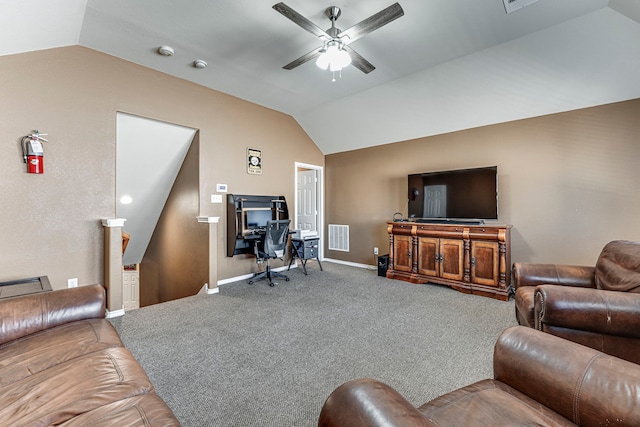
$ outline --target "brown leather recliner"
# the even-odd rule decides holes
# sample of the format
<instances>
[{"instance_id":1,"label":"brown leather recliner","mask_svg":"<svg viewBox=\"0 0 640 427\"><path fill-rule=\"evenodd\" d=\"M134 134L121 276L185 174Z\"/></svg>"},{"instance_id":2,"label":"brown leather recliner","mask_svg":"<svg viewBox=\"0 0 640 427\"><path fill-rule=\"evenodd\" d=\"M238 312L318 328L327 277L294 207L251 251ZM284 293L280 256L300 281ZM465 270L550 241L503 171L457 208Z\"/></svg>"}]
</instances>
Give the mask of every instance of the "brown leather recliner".
<instances>
[{"instance_id":1,"label":"brown leather recliner","mask_svg":"<svg viewBox=\"0 0 640 427\"><path fill-rule=\"evenodd\" d=\"M565 338L636 363L640 363L640 243L628 241L612 241L604 247L594 267L545 264L514 263L512 270L513 283L516 289L515 298L516 316L518 323Z\"/></svg>"},{"instance_id":2,"label":"brown leather recliner","mask_svg":"<svg viewBox=\"0 0 640 427\"><path fill-rule=\"evenodd\" d=\"M494 348L494 378L480 381L441 396L416 408L390 386L371 379L358 379L343 384L330 395L322 408L318 423L319 427L436 427L569 426L640 426L640 393L640 366L569 341L522 326L515 326L503 331Z\"/></svg>"}]
</instances>

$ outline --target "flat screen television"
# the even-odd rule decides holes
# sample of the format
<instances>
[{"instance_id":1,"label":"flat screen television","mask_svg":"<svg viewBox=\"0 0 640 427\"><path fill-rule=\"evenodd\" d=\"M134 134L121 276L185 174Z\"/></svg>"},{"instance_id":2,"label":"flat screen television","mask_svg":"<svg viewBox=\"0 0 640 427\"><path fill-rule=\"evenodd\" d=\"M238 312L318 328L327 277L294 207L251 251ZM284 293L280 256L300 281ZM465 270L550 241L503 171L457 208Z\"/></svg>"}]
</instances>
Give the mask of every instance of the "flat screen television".
<instances>
[{"instance_id":1,"label":"flat screen television","mask_svg":"<svg viewBox=\"0 0 640 427\"><path fill-rule=\"evenodd\" d=\"M498 201L497 166L479 168L421 173L408 175L408 219L412 221L425 222L432 220L437 222L450 221L471 221L482 222L482 220L498 218Z\"/></svg>"}]
</instances>

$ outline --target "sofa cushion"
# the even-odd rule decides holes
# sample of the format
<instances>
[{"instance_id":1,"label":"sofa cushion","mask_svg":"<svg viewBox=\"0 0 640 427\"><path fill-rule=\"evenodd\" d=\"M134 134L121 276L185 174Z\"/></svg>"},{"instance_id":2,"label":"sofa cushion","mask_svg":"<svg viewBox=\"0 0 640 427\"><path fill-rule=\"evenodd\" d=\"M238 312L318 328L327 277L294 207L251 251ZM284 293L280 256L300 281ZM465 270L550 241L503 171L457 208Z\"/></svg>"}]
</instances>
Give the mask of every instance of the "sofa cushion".
<instances>
[{"instance_id":1,"label":"sofa cushion","mask_svg":"<svg viewBox=\"0 0 640 427\"><path fill-rule=\"evenodd\" d=\"M608 243L603 249L596 264L596 284L598 289L628 292L640 292L640 242L624 241L621 240Z\"/></svg>"},{"instance_id":2,"label":"sofa cushion","mask_svg":"<svg viewBox=\"0 0 640 427\"><path fill-rule=\"evenodd\" d=\"M127 349L123 347L113 347L70 360L0 388L0 425L20 426L25 425L58 425L78 415L126 398L153 392L153 387L142 368Z\"/></svg>"},{"instance_id":3,"label":"sofa cushion","mask_svg":"<svg viewBox=\"0 0 640 427\"><path fill-rule=\"evenodd\" d=\"M164 401L157 394L149 394L129 398L108 404L96 409L78 416L61 425L65 427L102 427L125 426L127 427L156 425L166 427L180 426L179 422Z\"/></svg>"},{"instance_id":4,"label":"sofa cushion","mask_svg":"<svg viewBox=\"0 0 640 427\"><path fill-rule=\"evenodd\" d=\"M76 288L71 288L22 296L13 298L0 299L0 344L4 343L67 323L90 318L105 318L105 289L100 285L90 285Z\"/></svg>"},{"instance_id":5,"label":"sofa cushion","mask_svg":"<svg viewBox=\"0 0 640 427\"><path fill-rule=\"evenodd\" d=\"M494 380L487 379L470 385L439 397L425 404L418 408L427 419L438 425L471 427L476 426L513 426L517 425L528 426L575 426L575 424L532 399L507 385Z\"/></svg>"},{"instance_id":6,"label":"sofa cushion","mask_svg":"<svg viewBox=\"0 0 640 427\"><path fill-rule=\"evenodd\" d=\"M107 348L123 346L118 334L109 321L102 319L90 319L70 323L20 338L0 346L0 387L4 386L70 360Z\"/></svg>"}]
</instances>

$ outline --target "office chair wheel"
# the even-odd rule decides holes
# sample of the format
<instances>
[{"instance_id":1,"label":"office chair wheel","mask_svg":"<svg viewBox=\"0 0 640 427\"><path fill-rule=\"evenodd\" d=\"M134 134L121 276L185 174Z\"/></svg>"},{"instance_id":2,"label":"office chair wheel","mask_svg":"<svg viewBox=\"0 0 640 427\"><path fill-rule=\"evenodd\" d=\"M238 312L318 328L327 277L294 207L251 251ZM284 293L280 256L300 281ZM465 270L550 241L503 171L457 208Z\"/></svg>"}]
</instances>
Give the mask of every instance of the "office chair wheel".
<instances>
[{"instance_id":1,"label":"office chair wheel","mask_svg":"<svg viewBox=\"0 0 640 427\"><path fill-rule=\"evenodd\" d=\"M270 287L274 287L275 285L276 284L272 282L270 283L269 284Z\"/></svg>"},{"instance_id":2,"label":"office chair wheel","mask_svg":"<svg viewBox=\"0 0 640 427\"><path fill-rule=\"evenodd\" d=\"M291 279L287 277L286 279L285 277L285 281L289 282L290 280Z\"/></svg>"}]
</instances>

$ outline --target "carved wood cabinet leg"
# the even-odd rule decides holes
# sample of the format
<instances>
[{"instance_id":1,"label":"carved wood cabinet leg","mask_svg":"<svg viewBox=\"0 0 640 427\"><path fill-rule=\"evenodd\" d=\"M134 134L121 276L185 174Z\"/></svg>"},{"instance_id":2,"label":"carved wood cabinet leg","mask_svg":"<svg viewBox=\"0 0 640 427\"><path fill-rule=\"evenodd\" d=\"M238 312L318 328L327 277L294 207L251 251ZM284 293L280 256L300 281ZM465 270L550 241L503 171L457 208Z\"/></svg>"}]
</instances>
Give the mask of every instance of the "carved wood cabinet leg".
<instances>
[{"instance_id":1,"label":"carved wood cabinet leg","mask_svg":"<svg viewBox=\"0 0 640 427\"><path fill-rule=\"evenodd\" d=\"M418 260L419 256L418 247L418 240L417 236L413 235L412 238L412 273L417 275L418 271Z\"/></svg>"},{"instance_id":2,"label":"carved wood cabinet leg","mask_svg":"<svg viewBox=\"0 0 640 427\"><path fill-rule=\"evenodd\" d=\"M470 244L470 240L465 238L464 243L464 272L463 281L469 283L471 280L470 272L471 266Z\"/></svg>"},{"instance_id":3,"label":"carved wood cabinet leg","mask_svg":"<svg viewBox=\"0 0 640 427\"><path fill-rule=\"evenodd\" d=\"M389 223L387 231L389 235L389 257L387 273L387 277L392 278L393 278L394 254L394 236L392 232L393 226L394 225L390 224Z\"/></svg>"},{"instance_id":4,"label":"carved wood cabinet leg","mask_svg":"<svg viewBox=\"0 0 640 427\"><path fill-rule=\"evenodd\" d=\"M505 242L499 242L499 260L500 258L499 265L499 285L501 289L507 289L507 280L506 282L507 275L508 268L506 258L507 260L506 253L507 253L506 246Z\"/></svg>"}]
</instances>

